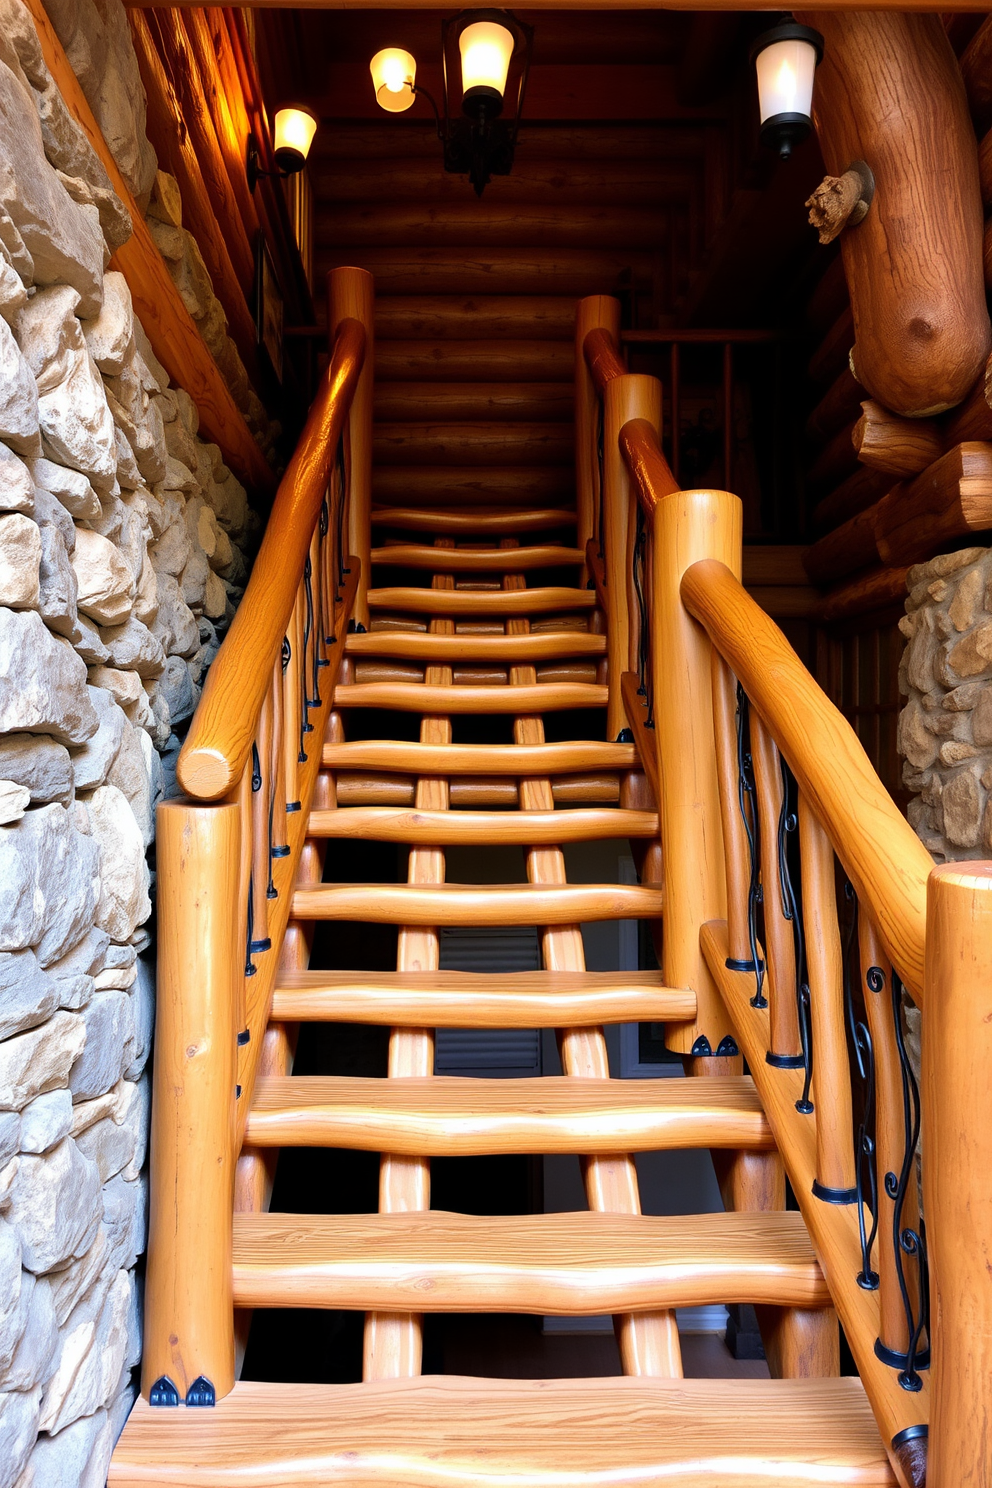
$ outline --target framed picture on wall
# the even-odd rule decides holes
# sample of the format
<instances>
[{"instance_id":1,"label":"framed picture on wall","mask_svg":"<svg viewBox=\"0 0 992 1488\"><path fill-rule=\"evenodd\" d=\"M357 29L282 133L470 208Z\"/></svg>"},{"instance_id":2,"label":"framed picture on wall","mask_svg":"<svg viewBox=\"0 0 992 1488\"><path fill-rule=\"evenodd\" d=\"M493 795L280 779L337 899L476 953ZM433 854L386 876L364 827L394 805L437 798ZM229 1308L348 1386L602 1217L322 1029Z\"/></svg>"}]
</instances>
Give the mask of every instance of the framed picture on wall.
<instances>
[{"instance_id":1,"label":"framed picture on wall","mask_svg":"<svg viewBox=\"0 0 992 1488\"><path fill-rule=\"evenodd\" d=\"M255 315L258 346L279 384L283 379L284 303L283 296L264 235L260 230L256 239L255 265L256 273L256 294Z\"/></svg>"}]
</instances>

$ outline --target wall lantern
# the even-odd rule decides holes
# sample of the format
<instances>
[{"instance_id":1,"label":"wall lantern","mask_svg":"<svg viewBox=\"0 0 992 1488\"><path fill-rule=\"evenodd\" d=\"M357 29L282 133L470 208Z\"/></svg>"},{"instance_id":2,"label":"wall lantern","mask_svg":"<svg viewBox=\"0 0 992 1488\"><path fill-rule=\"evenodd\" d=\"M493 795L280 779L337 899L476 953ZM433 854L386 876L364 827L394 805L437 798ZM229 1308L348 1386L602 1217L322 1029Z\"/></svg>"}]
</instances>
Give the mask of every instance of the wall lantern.
<instances>
[{"instance_id":1,"label":"wall lantern","mask_svg":"<svg viewBox=\"0 0 992 1488\"><path fill-rule=\"evenodd\" d=\"M750 55L756 69L761 123L760 132L762 142L776 151L782 159L788 159L794 147L806 140L812 129L811 112L815 69L823 55L823 36L817 31L787 18L762 34L752 44Z\"/></svg>"},{"instance_id":2,"label":"wall lantern","mask_svg":"<svg viewBox=\"0 0 992 1488\"><path fill-rule=\"evenodd\" d=\"M394 47L383 49L373 57L370 66L377 101L388 113L408 110L419 93L426 97L433 110L444 154L444 170L467 175L479 196L493 175L507 175L512 167L533 47L533 28L503 9L470 10L442 23L443 117L430 93L416 83L416 61L408 51ZM508 88L517 90L513 118L502 118ZM460 81L460 98L455 94Z\"/></svg>"},{"instance_id":3,"label":"wall lantern","mask_svg":"<svg viewBox=\"0 0 992 1488\"><path fill-rule=\"evenodd\" d=\"M309 109L301 106L288 106L277 110L274 120L273 153L277 170L265 171L261 168L258 144L253 133L248 136L246 166L249 190L254 191L258 178L264 175L285 177L296 173L304 168L319 120Z\"/></svg>"}]
</instances>

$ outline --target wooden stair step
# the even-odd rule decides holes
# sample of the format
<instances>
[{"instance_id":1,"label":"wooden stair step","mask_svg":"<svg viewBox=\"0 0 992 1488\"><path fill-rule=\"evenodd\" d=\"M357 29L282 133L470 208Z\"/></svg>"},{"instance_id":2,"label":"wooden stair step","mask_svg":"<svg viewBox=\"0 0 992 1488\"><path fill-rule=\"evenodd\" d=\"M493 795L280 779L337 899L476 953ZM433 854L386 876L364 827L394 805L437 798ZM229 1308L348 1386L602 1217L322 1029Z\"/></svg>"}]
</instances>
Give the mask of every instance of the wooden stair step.
<instances>
[{"instance_id":1,"label":"wooden stair step","mask_svg":"<svg viewBox=\"0 0 992 1488\"><path fill-rule=\"evenodd\" d=\"M458 421L553 422L563 426L571 426L574 418L575 402L574 381L465 381L446 382L391 381L379 383L374 392L374 415L377 420L421 422L428 410L432 420L448 422Z\"/></svg>"},{"instance_id":2,"label":"wooden stair step","mask_svg":"<svg viewBox=\"0 0 992 1488\"><path fill-rule=\"evenodd\" d=\"M588 771L633 770L639 765L634 745L587 740L535 745L433 745L391 740L367 740L363 741L323 744L323 765L341 770L395 771L425 775L541 777Z\"/></svg>"},{"instance_id":3,"label":"wooden stair step","mask_svg":"<svg viewBox=\"0 0 992 1488\"><path fill-rule=\"evenodd\" d=\"M112 1457L108 1488L431 1488L581 1488L782 1488L786 1484L839 1488L893 1488L896 1483L861 1383L855 1378L804 1380L605 1378L566 1380L514 1380L430 1376L341 1385L241 1381L212 1409L160 1409L138 1400Z\"/></svg>"},{"instance_id":4,"label":"wooden stair step","mask_svg":"<svg viewBox=\"0 0 992 1488\"><path fill-rule=\"evenodd\" d=\"M656 838L659 831L658 816L655 812L615 808L593 808L564 811L442 811L366 806L311 811L307 836L319 838L349 838L436 846L476 844L546 845L582 841L600 841L615 838Z\"/></svg>"},{"instance_id":5,"label":"wooden stair step","mask_svg":"<svg viewBox=\"0 0 992 1488\"><path fill-rule=\"evenodd\" d=\"M563 508L546 508L527 511L495 507L427 509L393 506L373 509L371 518L373 526L387 526L403 530L433 532L444 534L477 533L484 536L497 535L510 535L576 525L576 511Z\"/></svg>"},{"instance_id":6,"label":"wooden stair step","mask_svg":"<svg viewBox=\"0 0 992 1488\"><path fill-rule=\"evenodd\" d=\"M513 1153L565 1153L594 1154L699 1148L771 1150L774 1139L750 1077L664 1078L653 1080L616 1080L561 1076L495 1079L442 1076L381 1079L332 1076L289 1076L258 1079L245 1137L253 1145L337 1147L414 1156L468 1156Z\"/></svg>"},{"instance_id":7,"label":"wooden stair step","mask_svg":"<svg viewBox=\"0 0 992 1488\"><path fill-rule=\"evenodd\" d=\"M444 382L558 382L571 380L574 374L574 332L572 339L559 341L527 339L467 338L441 340L419 339L378 339L375 348L375 365L377 385L396 380Z\"/></svg>"},{"instance_id":8,"label":"wooden stair step","mask_svg":"<svg viewBox=\"0 0 992 1488\"><path fill-rule=\"evenodd\" d=\"M458 715L471 714L505 714L524 715L585 708L606 708L609 688L592 683L540 683L529 685L436 685L421 683L388 681L336 685L333 696L333 708L377 708L424 714Z\"/></svg>"},{"instance_id":9,"label":"wooden stair step","mask_svg":"<svg viewBox=\"0 0 992 1488\"><path fill-rule=\"evenodd\" d=\"M391 586L368 589L368 603L371 610L396 610L442 617L473 616L491 616L508 617L594 609L597 604L596 594L591 590L562 586L544 586L518 591L433 590L411 586Z\"/></svg>"},{"instance_id":10,"label":"wooden stair step","mask_svg":"<svg viewBox=\"0 0 992 1488\"><path fill-rule=\"evenodd\" d=\"M370 1215L234 1214L233 1258L235 1306L373 1309L388 1312L504 1312L574 1316L729 1303L821 1308L832 1302L800 1213L718 1213L682 1216L651 1216L583 1211L506 1217L481 1217L438 1211Z\"/></svg>"},{"instance_id":11,"label":"wooden stair step","mask_svg":"<svg viewBox=\"0 0 992 1488\"><path fill-rule=\"evenodd\" d=\"M574 459L574 436L570 425L561 421L489 420L459 420L441 423L431 404L425 402L425 409L433 414L431 421L375 422L373 438L373 462L379 466L435 466L450 463L488 467L513 466L570 465Z\"/></svg>"},{"instance_id":12,"label":"wooden stair step","mask_svg":"<svg viewBox=\"0 0 992 1488\"><path fill-rule=\"evenodd\" d=\"M581 549L552 544L543 544L517 548L510 551L494 548L480 549L440 549L426 544L397 544L371 549L371 564L430 570L430 572L503 574L512 558L513 572L523 572L538 569L583 565L586 555Z\"/></svg>"},{"instance_id":13,"label":"wooden stair step","mask_svg":"<svg viewBox=\"0 0 992 1488\"><path fill-rule=\"evenodd\" d=\"M413 805L415 801L415 776L385 773L342 772L335 777L339 805ZM520 804L520 791L517 781L507 777L490 776L482 778L455 777L450 782L449 803L452 808L486 809L491 808L516 809ZM615 773L604 772L597 774L556 776L551 781L552 796L556 806L600 804L618 805L620 796L619 776Z\"/></svg>"},{"instance_id":14,"label":"wooden stair step","mask_svg":"<svg viewBox=\"0 0 992 1488\"><path fill-rule=\"evenodd\" d=\"M575 495L575 474L571 465L550 466L546 465L493 466L491 467L447 464L430 466L374 466L372 474L372 498L379 504L463 505L467 506L518 505L526 509L573 502Z\"/></svg>"},{"instance_id":15,"label":"wooden stair step","mask_svg":"<svg viewBox=\"0 0 992 1488\"><path fill-rule=\"evenodd\" d=\"M580 631L564 630L522 635L431 634L422 632L382 631L347 635L345 647L346 653L357 656L371 656L424 661L430 664L450 662L534 663L547 660L577 656L600 657L606 654L606 636Z\"/></svg>"},{"instance_id":16,"label":"wooden stair step","mask_svg":"<svg viewBox=\"0 0 992 1488\"><path fill-rule=\"evenodd\" d=\"M298 884L293 895L291 915L302 920L337 920L404 925L451 926L578 924L587 921L660 917L663 909L663 893L660 888L621 884L547 884L421 885L372 883L325 883L313 886Z\"/></svg>"},{"instance_id":17,"label":"wooden stair step","mask_svg":"<svg viewBox=\"0 0 992 1488\"><path fill-rule=\"evenodd\" d=\"M517 1028L572 1027L629 1022L689 1021L696 1016L696 996L690 989L666 988L657 972L574 972L536 971L490 974L440 970L425 972L341 972L307 971L281 973L273 994L272 1018L277 1021L368 1023L387 1026Z\"/></svg>"}]
</instances>

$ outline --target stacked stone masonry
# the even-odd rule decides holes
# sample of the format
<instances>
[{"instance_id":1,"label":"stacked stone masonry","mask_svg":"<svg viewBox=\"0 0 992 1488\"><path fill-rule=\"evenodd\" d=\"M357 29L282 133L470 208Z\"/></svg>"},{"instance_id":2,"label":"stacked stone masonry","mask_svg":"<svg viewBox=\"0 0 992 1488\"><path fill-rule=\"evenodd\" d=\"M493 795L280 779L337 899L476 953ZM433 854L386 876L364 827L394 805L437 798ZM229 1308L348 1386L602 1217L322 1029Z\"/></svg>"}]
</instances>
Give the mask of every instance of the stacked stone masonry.
<instances>
[{"instance_id":1,"label":"stacked stone masonry","mask_svg":"<svg viewBox=\"0 0 992 1488\"><path fill-rule=\"evenodd\" d=\"M155 804L172 786L180 738L245 582L254 523L244 491L213 446L198 439L196 410L186 392L171 387L134 315L125 279L106 265L130 231L130 218L47 73L31 17L19 0L0 0L0 1488L103 1488L111 1449L133 1399L132 1372L140 1354L140 1289L136 1265L145 1244L149 1053L155 1005L149 917ZM144 131L144 105L121 0L66 0L51 7L122 168L142 205L175 201L174 185L160 177Z\"/></svg>"}]
</instances>

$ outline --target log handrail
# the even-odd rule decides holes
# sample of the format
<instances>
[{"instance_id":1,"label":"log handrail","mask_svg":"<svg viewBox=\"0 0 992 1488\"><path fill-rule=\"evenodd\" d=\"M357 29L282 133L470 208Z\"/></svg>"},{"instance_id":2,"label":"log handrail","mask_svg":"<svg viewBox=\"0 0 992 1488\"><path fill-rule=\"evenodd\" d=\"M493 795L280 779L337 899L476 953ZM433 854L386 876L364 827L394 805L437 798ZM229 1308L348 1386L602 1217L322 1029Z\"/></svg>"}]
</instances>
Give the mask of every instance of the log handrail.
<instances>
[{"instance_id":1,"label":"log handrail","mask_svg":"<svg viewBox=\"0 0 992 1488\"><path fill-rule=\"evenodd\" d=\"M287 631L340 438L364 362L367 332L358 320L342 321L330 362L299 441L280 484L246 593L211 669L178 762L178 778L186 794L210 802L226 796L243 776L271 678L271 667Z\"/></svg>"},{"instance_id":2,"label":"log handrail","mask_svg":"<svg viewBox=\"0 0 992 1488\"><path fill-rule=\"evenodd\" d=\"M598 390L600 396L604 395L607 384L614 379L625 374L627 369L619 353L616 341L607 330L598 327L589 331L583 342L583 354Z\"/></svg>"},{"instance_id":3,"label":"log handrail","mask_svg":"<svg viewBox=\"0 0 992 1488\"><path fill-rule=\"evenodd\" d=\"M620 432L620 446L634 482L640 504L646 516L650 518L661 498L676 493L680 488L664 454L656 430L646 419L633 419L624 424Z\"/></svg>"},{"instance_id":4,"label":"log handrail","mask_svg":"<svg viewBox=\"0 0 992 1488\"><path fill-rule=\"evenodd\" d=\"M722 563L706 559L689 567L681 582L681 596L688 611L704 627L715 647L729 664L783 752L803 791L824 827L860 899L869 907L889 957L918 1005L922 1003L927 879L933 865L929 854L880 781L852 727L816 683L779 629Z\"/></svg>"}]
</instances>

